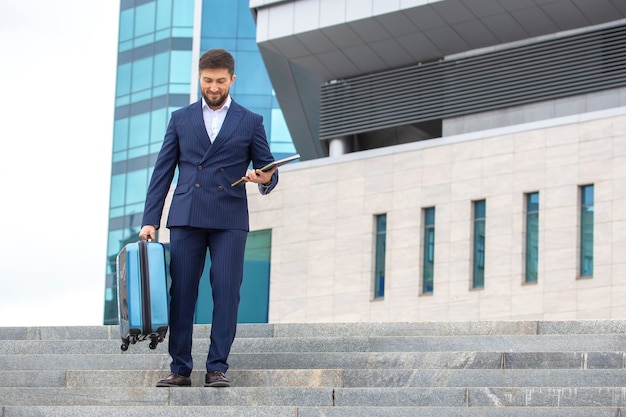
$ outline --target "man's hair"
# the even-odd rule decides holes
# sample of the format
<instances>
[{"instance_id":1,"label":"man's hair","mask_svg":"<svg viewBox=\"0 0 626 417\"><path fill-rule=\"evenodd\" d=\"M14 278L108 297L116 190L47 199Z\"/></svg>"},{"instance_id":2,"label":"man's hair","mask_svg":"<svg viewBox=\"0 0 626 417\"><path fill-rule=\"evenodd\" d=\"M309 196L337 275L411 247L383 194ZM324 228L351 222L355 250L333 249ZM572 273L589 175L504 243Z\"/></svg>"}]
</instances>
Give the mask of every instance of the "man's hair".
<instances>
[{"instance_id":1,"label":"man's hair","mask_svg":"<svg viewBox=\"0 0 626 417\"><path fill-rule=\"evenodd\" d=\"M206 69L226 69L232 77L234 73L235 67L235 62L233 56L227 51L223 49L213 49L209 50L202 55L199 60L199 70L200 72Z\"/></svg>"}]
</instances>

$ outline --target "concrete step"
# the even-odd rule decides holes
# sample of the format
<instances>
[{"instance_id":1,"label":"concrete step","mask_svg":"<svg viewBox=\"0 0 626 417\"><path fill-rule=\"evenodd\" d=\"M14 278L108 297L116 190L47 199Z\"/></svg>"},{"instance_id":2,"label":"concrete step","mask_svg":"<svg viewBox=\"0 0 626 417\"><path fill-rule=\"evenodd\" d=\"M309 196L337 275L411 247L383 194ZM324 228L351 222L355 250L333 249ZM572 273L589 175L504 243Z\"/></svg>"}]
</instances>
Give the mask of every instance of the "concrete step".
<instances>
[{"instance_id":1,"label":"concrete step","mask_svg":"<svg viewBox=\"0 0 626 417\"><path fill-rule=\"evenodd\" d=\"M573 320L569 321L489 321L390 323L317 323L239 324L237 331L237 338L293 337L298 338L323 337L409 336L450 336L473 335L573 335L626 334L626 320ZM0 340L119 340L119 326L53 326L51 327L0 327ZM194 328L194 339L208 339L211 325L197 324Z\"/></svg>"},{"instance_id":2,"label":"concrete step","mask_svg":"<svg viewBox=\"0 0 626 417\"><path fill-rule=\"evenodd\" d=\"M466 369L415 370L379 370L306 369L302 370L230 370L227 375L235 387L321 387L340 388L377 387L381 388L416 387L561 387L622 387L626 381L626 373L623 369L605 370L565 370L557 369L535 370L488 370ZM0 387L63 388L125 387L129 388L146 387L155 387L156 382L168 374L166 370L77 370L57 371L0 371ZM205 373L201 371L193 371L191 377L193 386L199 387L203 386Z\"/></svg>"},{"instance_id":3,"label":"concrete step","mask_svg":"<svg viewBox=\"0 0 626 417\"><path fill-rule=\"evenodd\" d=\"M625 352L515 352L511 353L493 352L354 352L276 353L234 353L229 358L230 370L279 369L534 369L624 369ZM169 370L170 357L166 354L155 355L149 354L22 354L0 355L0 369L30 371L43 370ZM196 367L201 369L206 354L194 355Z\"/></svg>"},{"instance_id":4,"label":"concrete step","mask_svg":"<svg viewBox=\"0 0 626 417\"><path fill-rule=\"evenodd\" d=\"M69 407L57 406L17 406L3 407L4 417L149 417L211 417L215 416L224 417L355 417L363 416L374 417L619 417L621 412L620 408L610 407L577 408L508 407L504 408L472 407L325 407L229 407L209 405L205 406L188 406L172 407L150 406L135 407L119 406L73 406Z\"/></svg>"},{"instance_id":5,"label":"concrete step","mask_svg":"<svg viewBox=\"0 0 626 417\"><path fill-rule=\"evenodd\" d=\"M249 407L245 406L231 407L207 405L203 406L181 406L175 407L153 406L130 407L126 406L14 406L2 407L3 417L148 417L228 417L293 417L298 415L298 407L280 407L276 406L268 407ZM594 414L589 417L605 417L605 415ZM311 414L311 416L322 416L319 414ZM561 417L559 416L544 416L548 417ZM352 417L359 414L351 414ZM315 408L310 410L315 412Z\"/></svg>"},{"instance_id":6,"label":"concrete step","mask_svg":"<svg viewBox=\"0 0 626 417\"><path fill-rule=\"evenodd\" d=\"M620 408L612 407L574 408L520 407L430 407L405 407L396 406L392 407L299 407L297 417L354 417L358 416L377 417L620 417Z\"/></svg>"},{"instance_id":7,"label":"concrete step","mask_svg":"<svg viewBox=\"0 0 626 417\"><path fill-rule=\"evenodd\" d=\"M334 352L433 352L456 351L491 352L615 352L624 350L626 346L626 335L562 335L526 336L487 335L483 336L440 336L434 337L420 336L350 337L298 338L247 338L235 339L231 353ZM40 353L79 354L87 352L95 354L121 354L120 344L116 341L84 340L57 340L52 343L48 340L0 340L0 352L7 354L36 354ZM147 341L130 346L126 354L167 354L167 342L161 343L155 350L149 349ZM209 339L194 339L193 350L194 355L204 354L208 351Z\"/></svg>"},{"instance_id":8,"label":"concrete step","mask_svg":"<svg viewBox=\"0 0 626 417\"><path fill-rule=\"evenodd\" d=\"M529 407L583 408L606 407L625 408L626 404L625 388L621 387L469 387L383 388L345 388L239 387L218 389L199 387L170 388L84 387L60 388L2 387L0 391L3 406L30 406L35 405L58 406L161 406L165 407L194 406L263 407L267 406L322 407Z\"/></svg>"}]
</instances>

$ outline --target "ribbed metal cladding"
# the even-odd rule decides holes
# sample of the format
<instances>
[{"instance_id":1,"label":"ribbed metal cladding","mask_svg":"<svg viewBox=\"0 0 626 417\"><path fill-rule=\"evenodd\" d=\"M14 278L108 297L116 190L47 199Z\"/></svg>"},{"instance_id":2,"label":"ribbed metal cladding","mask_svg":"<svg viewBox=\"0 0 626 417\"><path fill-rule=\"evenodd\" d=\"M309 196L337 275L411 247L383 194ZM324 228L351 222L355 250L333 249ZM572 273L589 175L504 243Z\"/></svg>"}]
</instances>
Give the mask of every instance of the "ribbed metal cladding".
<instances>
[{"instance_id":1,"label":"ribbed metal cladding","mask_svg":"<svg viewBox=\"0 0 626 417\"><path fill-rule=\"evenodd\" d=\"M347 79L321 87L320 140L381 129L537 102L619 87L626 85L626 25L572 36L456 60L430 63Z\"/></svg>"}]
</instances>

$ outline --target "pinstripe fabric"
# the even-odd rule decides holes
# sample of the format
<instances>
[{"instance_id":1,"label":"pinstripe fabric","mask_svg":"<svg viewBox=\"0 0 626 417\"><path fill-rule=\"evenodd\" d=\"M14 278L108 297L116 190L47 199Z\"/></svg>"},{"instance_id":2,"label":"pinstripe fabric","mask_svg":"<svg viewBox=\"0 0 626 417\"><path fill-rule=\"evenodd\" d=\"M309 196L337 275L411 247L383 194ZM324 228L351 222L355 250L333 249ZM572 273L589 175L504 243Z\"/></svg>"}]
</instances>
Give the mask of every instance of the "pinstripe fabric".
<instances>
[{"instance_id":1,"label":"pinstripe fabric","mask_svg":"<svg viewBox=\"0 0 626 417\"><path fill-rule=\"evenodd\" d=\"M207 371L218 370L224 372L228 369L227 359L235 334L246 237L249 226L247 198L245 183L231 188L230 184L244 175L251 161L255 169L273 161L260 115L253 113L232 101L220 132L212 144L207 134L202 115L201 100L172 113L161 150L157 159L147 194L142 225L159 225L166 196L177 166L179 174L166 225L170 230L170 272L172 276L169 347L172 360L170 367L172 372L185 376L189 375L193 368L191 349L194 311L197 300L199 280L202 275L207 247L210 253L212 265L210 273L214 302L211 342L206 362ZM259 191L264 194L271 192L278 182L277 170L269 187L259 187Z\"/></svg>"},{"instance_id":2,"label":"pinstripe fabric","mask_svg":"<svg viewBox=\"0 0 626 417\"><path fill-rule=\"evenodd\" d=\"M169 353L172 358L171 371L181 375L188 376L193 368L193 362L191 354L193 322L195 303L189 301L197 299L199 282L202 275L206 251L208 246L211 258L210 280L213 291L214 310L210 336L211 342L206 361L206 369L226 372L228 368L227 360L235 335L241 283L243 276L243 264L247 232L240 230L216 230L181 227L173 227L170 231L171 260L170 265L172 279L170 311L170 332Z\"/></svg>"},{"instance_id":3,"label":"pinstripe fabric","mask_svg":"<svg viewBox=\"0 0 626 417\"><path fill-rule=\"evenodd\" d=\"M211 258L211 266L210 277L214 306L210 339L211 343L206 362L207 371L218 370L224 372L228 369L227 360L236 331L238 307L240 299L240 289L243 277L244 254L247 232L238 230L229 230L209 233L209 247Z\"/></svg>"}]
</instances>

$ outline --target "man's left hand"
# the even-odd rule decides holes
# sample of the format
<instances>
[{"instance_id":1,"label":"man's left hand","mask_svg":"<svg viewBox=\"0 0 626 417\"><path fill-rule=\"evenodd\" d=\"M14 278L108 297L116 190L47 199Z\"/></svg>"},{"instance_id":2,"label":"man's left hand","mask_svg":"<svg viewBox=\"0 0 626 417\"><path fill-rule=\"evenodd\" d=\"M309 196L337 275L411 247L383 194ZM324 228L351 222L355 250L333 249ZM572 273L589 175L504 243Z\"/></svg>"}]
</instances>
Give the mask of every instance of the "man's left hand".
<instances>
[{"instance_id":1,"label":"man's left hand","mask_svg":"<svg viewBox=\"0 0 626 417\"><path fill-rule=\"evenodd\" d=\"M264 172L259 169L253 170L247 170L246 176L241 178L247 182L252 182L260 184L267 184L271 183L272 175L277 168L275 167L265 172Z\"/></svg>"}]
</instances>

